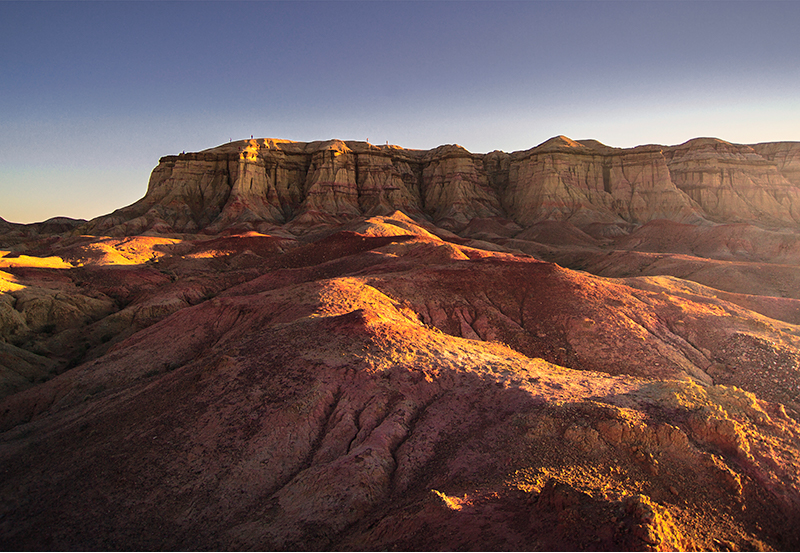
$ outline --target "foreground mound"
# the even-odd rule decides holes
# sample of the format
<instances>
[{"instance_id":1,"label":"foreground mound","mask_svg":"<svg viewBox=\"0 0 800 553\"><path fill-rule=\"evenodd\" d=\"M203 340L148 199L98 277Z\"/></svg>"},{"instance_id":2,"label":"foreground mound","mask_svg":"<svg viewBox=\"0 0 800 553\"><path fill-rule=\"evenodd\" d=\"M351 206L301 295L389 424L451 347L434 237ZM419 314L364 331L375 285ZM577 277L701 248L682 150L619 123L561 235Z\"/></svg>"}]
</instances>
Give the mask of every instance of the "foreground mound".
<instances>
[{"instance_id":1,"label":"foreground mound","mask_svg":"<svg viewBox=\"0 0 800 553\"><path fill-rule=\"evenodd\" d=\"M64 238L35 254L2 256L4 377L5 397L0 403L0 546L6 549L125 549L544 550L796 549L800 544L800 428L798 424L800 329L791 322L765 316L702 285L665 277L605 278L567 269L520 253L492 251L396 213L295 236L284 232L160 238Z\"/></svg>"}]
</instances>

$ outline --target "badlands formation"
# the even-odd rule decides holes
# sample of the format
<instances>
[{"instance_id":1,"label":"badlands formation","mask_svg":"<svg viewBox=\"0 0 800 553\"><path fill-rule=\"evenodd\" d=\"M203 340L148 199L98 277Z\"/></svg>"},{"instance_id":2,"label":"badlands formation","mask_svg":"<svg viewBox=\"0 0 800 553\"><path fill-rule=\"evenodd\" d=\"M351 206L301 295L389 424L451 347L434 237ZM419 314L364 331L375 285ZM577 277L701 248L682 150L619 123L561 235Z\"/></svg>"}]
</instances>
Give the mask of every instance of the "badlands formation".
<instances>
[{"instance_id":1,"label":"badlands formation","mask_svg":"<svg viewBox=\"0 0 800 553\"><path fill-rule=\"evenodd\" d=\"M0 220L0 549L9 550L136 549L313 550L798 550L800 539L800 142L738 145L703 137L678 146L649 145L626 150L558 136L528 151L473 154L454 144L426 151L339 141L304 143L259 138L161 159L140 202L87 222L61 218L24 226Z\"/></svg>"}]
</instances>

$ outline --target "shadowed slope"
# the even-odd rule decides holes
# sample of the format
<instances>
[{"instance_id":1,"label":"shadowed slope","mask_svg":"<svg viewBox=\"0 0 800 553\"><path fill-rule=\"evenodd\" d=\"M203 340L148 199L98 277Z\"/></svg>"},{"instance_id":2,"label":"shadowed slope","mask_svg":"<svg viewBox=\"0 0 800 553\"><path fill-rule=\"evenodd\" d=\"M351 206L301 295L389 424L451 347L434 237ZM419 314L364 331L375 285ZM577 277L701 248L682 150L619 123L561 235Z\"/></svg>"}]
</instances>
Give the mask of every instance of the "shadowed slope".
<instances>
[{"instance_id":1,"label":"shadowed slope","mask_svg":"<svg viewBox=\"0 0 800 553\"><path fill-rule=\"evenodd\" d=\"M648 549L791 548L799 542L793 521L800 505L797 415L790 399L797 384L798 330L696 291L653 280L626 284L565 269L524 256L480 250L445 242L400 217L376 218L282 253L254 253L250 241L225 241L215 296L182 308L119 340L104 354L0 403L0 470L8 476L0 486L0 542L6 548L271 549ZM182 275L180 257L167 255L152 266L170 266L175 278L158 286L163 291L197 280L196 265L214 258L188 258ZM765 365L783 377L738 365L749 350L775 356ZM738 388L712 385L707 371L717 365ZM259 264L237 269L237 244L262 260ZM221 242L202 242L189 247L220 250Z\"/></svg>"}]
</instances>

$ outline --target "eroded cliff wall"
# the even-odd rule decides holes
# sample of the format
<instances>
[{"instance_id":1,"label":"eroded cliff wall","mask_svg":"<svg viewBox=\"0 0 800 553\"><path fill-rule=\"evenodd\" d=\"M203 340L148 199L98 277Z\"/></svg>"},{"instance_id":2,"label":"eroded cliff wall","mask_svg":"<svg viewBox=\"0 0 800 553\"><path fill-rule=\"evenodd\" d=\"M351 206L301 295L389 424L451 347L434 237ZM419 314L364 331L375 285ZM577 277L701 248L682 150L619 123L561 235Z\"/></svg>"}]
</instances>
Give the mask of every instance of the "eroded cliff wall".
<instances>
[{"instance_id":1,"label":"eroded cliff wall","mask_svg":"<svg viewBox=\"0 0 800 553\"><path fill-rule=\"evenodd\" d=\"M660 147L642 147L626 150L609 148L595 142L578 143L565 137L556 137L529 151L512 154L509 175L509 185L503 197L509 216L519 223L526 226L541 220L552 219L570 220L574 225L583 226L597 222L623 222L642 223L653 219L664 218L681 221L701 219L698 207L672 183L666 163Z\"/></svg>"},{"instance_id":2,"label":"eroded cliff wall","mask_svg":"<svg viewBox=\"0 0 800 553\"><path fill-rule=\"evenodd\" d=\"M703 138L689 141L681 145L663 149L672 180L679 189L700 205L708 217L718 222L759 222L776 225L793 225L800 221L800 189L787 178L775 160L779 160L782 168L796 179L798 166L796 159L798 150L786 148L787 144L760 145L763 153L772 155L772 159L759 154L753 146L731 144L717 139ZM795 154L795 159L790 158L790 151Z\"/></svg>"},{"instance_id":3,"label":"eroded cliff wall","mask_svg":"<svg viewBox=\"0 0 800 553\"><path fill-rule=\"evenodd\" d=\"M270 139L254 139L234 142L200 152L163 157L152 173L146 196L134 204L88 223L86 231L126 235L150 230L158 232L219 232L226 229L257 229L290 223L300 226L342 222L362 216L384 215L400 210L417 219L424 219L458 232L476 218L504 217L526 227L543 220L566 220L581 228L596 223L643 223L660 218L684 222L750 222L772 226L792 226L800 222L800 143L768 143L751 146L737 145L714 139L696 139L678 146L644 146L628 149L611 148L593 140L574 141L561 135L525 152L474 154L455 144L426 151L340 140L307 143Z\"/></svg>"}]
</instances>

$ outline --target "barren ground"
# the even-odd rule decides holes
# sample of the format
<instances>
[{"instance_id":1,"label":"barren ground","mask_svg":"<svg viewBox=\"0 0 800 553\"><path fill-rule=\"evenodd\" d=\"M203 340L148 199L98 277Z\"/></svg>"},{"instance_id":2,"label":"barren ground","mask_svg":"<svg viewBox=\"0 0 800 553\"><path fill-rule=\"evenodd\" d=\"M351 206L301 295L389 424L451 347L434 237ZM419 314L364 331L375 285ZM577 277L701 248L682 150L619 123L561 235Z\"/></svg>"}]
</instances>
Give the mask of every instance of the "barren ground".
<instances>
[{"instance_id":1,"label":"barren ground","mask_svg":"<svg viewBox=\"0 0 800 553\"><path fill-rule=\"evenodd\" d=\"M301 233L108 237L61 235L0 243L0 548L12 550L177 549L337 550L792 550L800 548L800 263L789 238L731 224L699 239L692 229L674 230L672 242L660 241L666 222L610 237L544 224L518 235L500 222L474 222L461 236L418 224L399 213Z\"/></svg>"}]
</instances>

